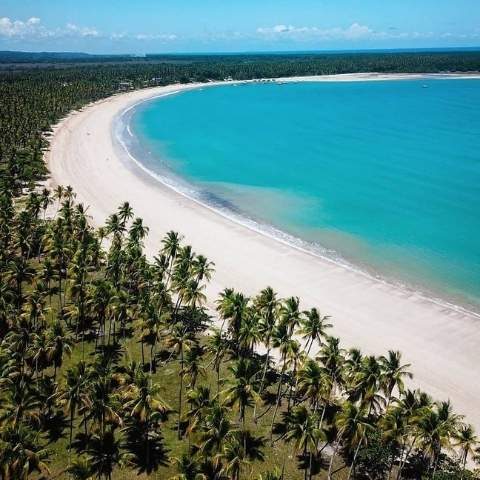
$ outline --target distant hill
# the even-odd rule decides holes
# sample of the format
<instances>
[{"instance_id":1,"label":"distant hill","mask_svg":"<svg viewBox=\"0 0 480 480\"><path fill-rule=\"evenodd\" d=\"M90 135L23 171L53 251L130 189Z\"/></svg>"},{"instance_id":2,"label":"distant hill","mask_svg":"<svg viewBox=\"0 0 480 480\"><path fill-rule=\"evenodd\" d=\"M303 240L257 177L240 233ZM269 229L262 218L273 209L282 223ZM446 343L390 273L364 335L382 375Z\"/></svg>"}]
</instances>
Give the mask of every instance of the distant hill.
<instances>
[{"instance_id":1,"label":"distant hill","mask_svg":"<svg viewBox=\"0 0 480 480\"><path fill-rule=\"evenodd\" d=\"M112 75L131 81L137 81L143 85L153 82L179 81L186 82L229 78L241 79L303 75L319 75L364 72L405 73L480 72L480 51L476 49L430 49L426 50L345 51L299 52L214 53L192 54L103 55L75 52L32 52L0 51L0 73L48 69L60 69L101 67L105 70L110 67Z\"/></svg>"},{"instance_id":2,"label":"distant hill","mask_svg":"<svg viewBox=\"0 0 480 480\"><path fill-rule=\"evenodd\" d=\"M274 52L249 52L227 53L210 53L148 54L144 55L124 54L91 54L80 52L34 52L12 51L0 51L0 64L27 64L50 63L98 63L109 62L118 63L129 62L142 63L147 62L180 63L203 62L228 62L277 60L282 59L293 61L308 61L321 58L344 57L372 57L407 56L424 56L428 55L437 56L443 55L478 56L480 52L480 47L476 48L415 49L381 50L310 51Z\"/></svg>"},{"instance_id":3,"label":"distant hill","mask_svg":"<svg viewBox=\"0 0 480 480\"><path fill-rule=\"evenodd\" d=\"M96 61L127 60L133 58L133 56L121 55L97 55L78 52L32 52L10 51L0 51L0 63L33 63L56 62L73 62Z\"/></svg>"}]
</instances>

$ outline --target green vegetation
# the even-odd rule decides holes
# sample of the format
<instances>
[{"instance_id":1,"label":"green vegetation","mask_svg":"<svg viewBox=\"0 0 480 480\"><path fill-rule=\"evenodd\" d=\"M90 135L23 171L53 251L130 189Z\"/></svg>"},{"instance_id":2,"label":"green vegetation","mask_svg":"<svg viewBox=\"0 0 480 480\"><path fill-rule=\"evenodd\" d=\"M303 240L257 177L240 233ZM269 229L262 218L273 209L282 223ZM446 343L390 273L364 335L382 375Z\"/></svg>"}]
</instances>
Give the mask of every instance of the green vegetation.
<instances>
[{"instance_id":1,"label":"green vegetation","mask_svg":"<svg viewBox=\"0 0 480 480\"><path fill-rule=\"evenodd\" d=\"M398 351L380 357L364 356L358 349L342 350L339 339L329 335L330 320L315 309L303 312L298 298L281 299L268 287L252 299L227 288L217 301L213 319L205 308L204 288L213 273L214 265L182 242L178 233L168 232L153 263L148 262L142 250L148 229L125 202L98 232L89 227L83 205L75 204L72 190L59 187L55 192L30 192L16 211L9 191L1 193L0 272L0 471L5 479L27 478L30 473L46 477L99 478L128 478L137 474L181 478L240 479L262 474L266 478L372 478L417 478L422 476L472 476L465 468L467 460L479 454L474 430L453 412L449 402L434 402L426 393L405 389L404 381L411 376ZM457 449L449 458L446 451L456 445ZM268 354L256 353L261 345Z\"/></svg>"},{"instance_id":2,"label":"green vegetation","mask_svg":"<svg viewBox=\"0 0 480 480\"><path fill-rule=\"evenodd\" d=\"M158 62L10 71L0 73L0 393L0 478L11 480L31 478L122 479L140 477L188 479L328 479L474 478L475 473L466 468L479 457L478 437L462 417L454 413L449 402L436 402L423 392L404 387L411 367L402 363L400 352L390 351L379 357L364 355L357 349L345 350L331 332L331 320L316 309L304 311L298 298L279 298L271 287L250 298L228 288L209 304L204 293L215 267L174 232L167 233L153 262L145 257L142 245L149 230L126 203L110 216L105 226L95 231L89 224L85 206L76 203L72 188L43 189L38 183L47 173L42 161L48 131L56 121L71 110L114 93L129 81L132 87L235 75L265 76L274 67L279 76L288 62L289 74L301 74L318 60L275 60L242 57L237 61L221 57L218 61Z\"/></svg>"}]
</instances>

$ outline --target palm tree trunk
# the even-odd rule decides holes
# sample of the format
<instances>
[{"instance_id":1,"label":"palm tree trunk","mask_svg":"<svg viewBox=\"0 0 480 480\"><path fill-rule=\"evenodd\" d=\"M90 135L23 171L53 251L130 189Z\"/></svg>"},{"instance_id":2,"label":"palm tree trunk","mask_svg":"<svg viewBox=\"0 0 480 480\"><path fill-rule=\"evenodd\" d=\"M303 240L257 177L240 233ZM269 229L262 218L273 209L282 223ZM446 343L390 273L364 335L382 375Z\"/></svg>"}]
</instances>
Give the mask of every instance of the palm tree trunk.
<instances>
[{"instance_id":1,"label":"palm tree trunk","mask_svg":"<svg viewBox=\"0 0 480 480\"><path fill-rule=\"evenodd\" d=\"M273 436L273 428L276 416L279 406L280 402L282 381L284 373L286 366L286 358L284 354L282 369L277 391L277 399L275 408L274 413L272 418L271 427L270 439L272 442Z\"/></svg>"},{"instance_id":2,"label":"palm tree trunk","mask_svg":"<svg viewBox=\"0 0 480 480\"><path fill-rule=\"evenodd\" d=\"M74 414L73 409L74 408L70 409L70 441L68 447L68 463L70 466L70 460L72 452L72 448L73 432L73 420Z\"/></svg>"},{"instance_id":3,"label":"palm tree trunk","mask_svg":"<svg viewBox=\"0 0 480 480\"><path fill-rule=\"evenodd\" d=\"M264 364L261 382L259 393L262 394L264 387L269 358L271 348L269 345L267 349L266 358ZM258 422L257 421L256 413L257 407L257 402L255 402L253 417L254 423Z\"/></svg>"},{"instance_id":4,"label":"palm tree trunk","mask_svg":"<svg viewBox=\"0 0 480 480\"><path fill-rule=\"evenodd\" d=\"M307 348L306 353L307 357L309 357L310 351L313 344L313 337L311 337L307 342L306 346L305 346L306 348L308 344L308 350Z\"/></svg>"},{"instance_id":5,"label":"palm tree trunk","mask_svg":"<svg viewBox=\"0 0 480 480\"><path fill-rule=\"evenodd\" d=\"M396 480L401 480L401 477L403 469L407 460L410 455L410 454L413 449L416 442L417 437L416 435L413 439L409 449L408 450L404 458L401 459L401 461L398 472Z\"/></svg>"},{"instance_id":6,"label":"palm tree trunk","mask_svg":"<svg viewBox=\"0 0 480 480\"><path fill-rule=\"evenodd\" d=\"M177 430L177 434L179 441L181 438L181 433L180 426L182 414L182 403L183 381L183 366L184 362L183 353L183 346L180 350L181 362L180 380L179 397L179 414Z\"/></svg>"},{"instance_id":7,"label":"palm tree trunk","mask_svg":"<svg viewBox=\"0 0 480 480\"><path fill-rule=\"evenodd\" d=\"M310 448L309 457L309 477L308 475L309 480L312 480L312 473L313 457L313 453L311 449Z\"/></svg>"},{"instance_id":8,"label":"palm tree trunk","mask_svg":"<svg viewBox=\"0 0 480 480\"><path fill-rule=\"evenodd\" d=\"M290 389L288 401L288 411L289 413L291 408L291 404L293 393L293 385L290 385ZM294 379L296 377L297 363L296 359L295 358L293 371L293 375ZM296 379L295 384L295 388L297 388L298 380L299 379Z\"/></svg>"},{"instance_id":9,"label":"palm tree trunk","mask_svg":"<svg viewBox=\"0 0 480 480\"><path fill-rule=\"evenodd\" d=\"M333 462L336 455L337 450L339 445L339 441L338 440L335 444L335 446L331 457L329 465L328 476L327 475L328 480L331 480L332 476L332 474Z\"/></svg>"},{"instance_id":10,"label":"palm tree trunk","mask_svg":"<svg viewBox=\"0 0 480 480\"><path fill-rule=\"evenodd\" d=\"M308 473L309 469L306 465L305 467L304 472L304 480L307 480L308 478ZM307 446L305 443L303 450L303 458L304 460L306 456Z\"/></svg>"},{"instance_id":11,"label":"palm tree trunk","mask_svg":"<svg viewBox=\"0 0 480 480\"><path fill-rule=\"evenodd\" d=\"M153 354L154 344L152 344L150 350L150 377L152 376L153 370Z\"/></svg>"},{"instance_id":12,"label":"palm tree trunk","mask_svg":"<svg viewBox=\"0 0 480 480\"><path fill-rule=\"evenodd\" d=\"M62 286L61 273L61 269L59 272L59 278L58 282L59 286L59 293L58 291L59 299L59 308L61 311L62 307Z\"/></svg>"},{"instance_id":13,"label":"palm tree trunk","mask_svg":"<svg viewBox=\"0 0 480 480\"><path fill-rule=\"evenodd\" d=\"M348 473L347 480L350 480L352 472L354 468L355 463L359 450L361 446L361 442L360 441L355 450L354 456L352 460L352 464L351 465Z\"/></svg>"}]
</instances>

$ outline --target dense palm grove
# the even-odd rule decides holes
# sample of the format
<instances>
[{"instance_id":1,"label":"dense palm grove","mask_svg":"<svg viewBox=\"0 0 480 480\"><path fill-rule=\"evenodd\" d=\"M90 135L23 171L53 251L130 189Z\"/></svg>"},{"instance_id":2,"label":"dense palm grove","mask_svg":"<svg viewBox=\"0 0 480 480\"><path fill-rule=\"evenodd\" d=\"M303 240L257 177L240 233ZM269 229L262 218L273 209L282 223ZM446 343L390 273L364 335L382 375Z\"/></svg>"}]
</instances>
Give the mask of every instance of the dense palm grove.
<instances>
[{"instance_id":1,"label":"dense palm grove","mask_svg":"<svg viewBox=\"0 0 480 480\"><path fill-rule=\"evenodd\" d=\"M377 358L343 346L330 327L334 322L315 308L306 310L297 297L281 298L269 287L250 298L229 288L208 303L205 292L215 266L183 242L180 234L170 232L161 240L157 257L147 260L142 245L149 230L126 203L110 216L104 227L96 230L89 225L86 205L76 204L74 191L67 187L50 191L37 183L47 173L41 161L49 127L70 110L117 91L127 66L10 72L1 76L0 201L0 479L46 478L132 478L138 475L180 479L341 479L474 478L473 464L480 456L478 438L466 419L454 412L449 402L436 401L424 392L408 389L411 367L403 363L399 352L390 351ZM178 79L179 66L163 65L174 73L159 80L166 83ZM150 73L130 80L133 86L141 86Z\"/></svg>"},{"instance_id":2,"label":"dense palm grove","mask_svg":"<svg viewBox=\"0 0 480 480\"><path fill-rule=\"evenodd\" d=\"M53 194L47 190L29 193L18 208L7 190L1 196L0 413L0 471L4 479L27 478L31 472L50 477L49 461L56 455L63 457L65 473L76 479L111 477L118 467L149 474L159 470L159 478L172 468L178 471L175 478L250 479L253 472L261 472L267 447L284 452L277 466L260 478L312 478L318 475L342 478L418 478L422 475L464 477L466 462L479 454L474 430L453 412L449 402L434 402L426 393L405 389L404 381L411 376L399 353L391 351L382 357L365 356L357 349L345 350L330 332L330 320L316 309L303 311L298 298L281 299L268 287L252 299L227 288L219 297L213 319L206 308L205 286L215 267L170 231L162 241L160 251L151 264L141 249L148 230L125 202L98 232L90 228L84 206L75 204L73 191L59 187ZM173 364L176 373L166 386L164 372ZM169 391L169 401L161 393Z\"/></svg>"}]
</instances>

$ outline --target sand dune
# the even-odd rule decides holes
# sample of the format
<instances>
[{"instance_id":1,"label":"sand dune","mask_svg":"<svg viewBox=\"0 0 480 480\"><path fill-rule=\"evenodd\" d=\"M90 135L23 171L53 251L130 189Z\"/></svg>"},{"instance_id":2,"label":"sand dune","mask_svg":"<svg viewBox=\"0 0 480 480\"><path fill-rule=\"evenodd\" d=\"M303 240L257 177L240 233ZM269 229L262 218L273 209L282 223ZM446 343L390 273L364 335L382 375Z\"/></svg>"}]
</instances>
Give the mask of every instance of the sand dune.
<instances>
[{"instance_id":1,"label":"sand dune","mask_svg":"<svg viewBox=\"0 0 480 480\"><path fill-rule=\"evenodd\" d=\"M156 181L119 151L119 146L112 139L112 122L119 113L138 102L156 96L196 86L174 85L118 95L92 105L69 116L55 128L47 158L52 184L73 185L78 200L90 206L88 212L97 226L125 200L129 200L136 213L151 228L146 246L149 254L157 253L163 233L171 229L181 232L198 253L202 253L216 263L216 273L207 293L212 300L220 290L229 285L252 295L269 284L283 296L297 295L301 297L304 307L316 306L333 317L334 333L342 338L345 347L360 346L364 352L382 354L388 349L400 349L406 362L413 363L414 384L426 390L439 399L451 399L457 412L464 414L480 430L480 317L476 314L427 299L418 294L392 286L360 273L282 243L236 223L170 189ZM344 80L384 79L386 77L363 75L339 77Z\"/></svg>"}]
</instances>

